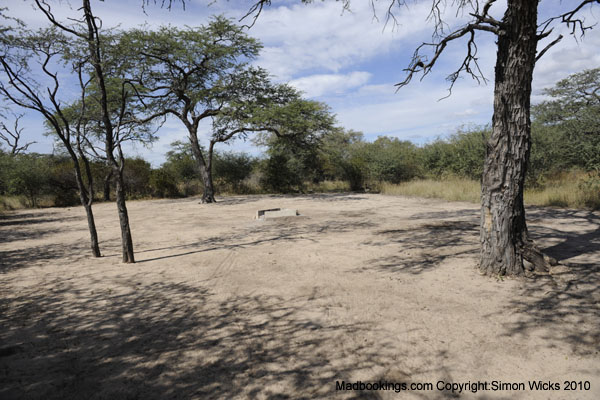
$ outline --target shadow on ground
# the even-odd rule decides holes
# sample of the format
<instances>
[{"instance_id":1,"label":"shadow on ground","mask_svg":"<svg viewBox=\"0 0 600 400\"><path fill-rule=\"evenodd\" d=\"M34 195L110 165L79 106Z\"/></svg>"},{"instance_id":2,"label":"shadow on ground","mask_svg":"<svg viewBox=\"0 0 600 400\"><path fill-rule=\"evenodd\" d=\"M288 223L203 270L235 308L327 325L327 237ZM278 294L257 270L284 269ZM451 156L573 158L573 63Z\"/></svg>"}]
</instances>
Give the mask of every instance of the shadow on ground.
<instances>
[{"instance_id":1,"label":"shadow on ground","mask_svg":"<svg viewBox=\"0 0 600 400\"><path fill-rule=\"evenodd\" d=\"M529 213L530 219L529 226L533 239L539 242L545 252L560 261L586 254L600 252L600 216L596 213L590 211L547 209L536 209ZM557 229L553 229L539 224L539 220L567 220L569 227L576 227L586 233L574 233ZM560 240L558 244L550 246L544 246L543 240L551 239Z\"/></svg>"},{"instance_id":2,"label":"shadow on ground","mask_svg":"<svg viewBox=\"0 0 600 400\"><path fill-rule=\"evenodd\" d=\"M42 238L49 235L58 234L72 229L64 227L58 228L50 228L44 225L66 222L80 221L85 224L85 218L77 216L57 216L57 214L49 212L42 212L38 213L28 213L8 214L0 215L0 244L21 240Z\"/></svg>"},{"instance_id":3,"label":"shadow on ground","mask_svg":"<svg viewBox=\"0 0 600 400\"><path fill-rule=\"evenodd\" d=\"M367 272L371 270L388 273L399 273L420 274L435 268L446 259L458 257L475 256L478 252L478 226L470 220L448 221L438 221L401 229L376 231L376 239L364 243L365 245L378 246L396 246L398 255L376 258L367 265L361 268L358 272Z\"/></svg>"},{"instance_id":4,"label":"shadow on ground","mask_svg":"<svg viewBox=\"0 0 600 400\"><path fill-rule=\"evenodd\" d=\"M28 240L49 238L63 234L74 230L87 229L86 217L76 216L65 216L50 212L38 212L36 213L17 213L0 215L0 245ZM5 249L4 247L0 249L0 273L4 273L12 270L29 266L39 263L67 257L73 260L89 257L92 253L89 249L89 241L81 243L63 244L52 243L40 245Z\"/></svg>"},{"instance_id":5,"label":"shadow on ground","mask_svg":"<svg viewBox=\"0 0 600 400\"><path fill-rule=\"evenodd\" d=\"M255 246L270 242L291 243L305 241L318 241L321 235L332 233L347 233L363 229L372 229L377 225L364 219L351 221L337 220L330 220L318 223L313 222L309 219L304 219L297 217L278 218L270 221L259 222L254 226L224 235L210 237L205 239L180 245L153 248L135 252L140 255L158 251L173 250L180 250L174 254L170 254L163 256L145 258L141 256L138 261L140 263L180 257L204 252L228 249L243 248Z\"/></svg>"},{"instance_id":6,"label":"shadow on ground","mask_svg":"<svg viewBox=\"0 0 600 400\"><path fill-rule=\"evenodd\" d=\"M551 276L540 276L533 280L527 280L526 284L516 293L506 306L506 312L516 313L517 317L515 321L505 324L503 334L511 337L522 336L527 337L534 333L542 335L548 346L555 347L567 342L573 354L587 356L599 353L600 345L600 294L598 289L600 285L600 264L572 264L567 272Z\"/></svg>"},{"instance_id":7,"label":"shadow on ground","mask_svg":"<svg viewBox=\"0 0 600 400\"><path fill-rule=\"evenodd\" d=\"M335 381L346 379L355 371L384 365L390 361L378 347L367 343L345 348L340 338L359 335L369 327L361 323L325 326L304 316L301 299L285 300L264 296L239 296L215 301L206 289L180 284L155 283L144 287L130 280L127 284L96 292L82 292L67 282L55 282L46 288L1 299L0 324L6 328L0 334L3 346L0 352L0 371L3 383L0 393L1 399L160 399L189 398L214 399L247 398L283 399L292 398L330 398L335 390ZM361 354L359 362L346 362L349 352Z\"/></svg>"},{"instance_id":8,"label":"shadow on ground","mask_svg":"<svg viewBox=\"0 0 600 400\"><path fill-rule=\"evenodd\" d=\"M600 332L597 328L600 324L600 277L600 219L596 213L572 210L535 209L528 213L530 234L546 253L563 262L567 266L549 275L540 275L533 279L526 279L506 306L503 315L487 316L502 318L508 313L516 313L517 318L505 324L503 334L509 336L541 334L551 347L567 343L573 353L581 355L598 354L600 347ZM365 244L377 246L397 246L398 256L372 259L370 264L357 271L362 273L374 271L390 274L420 274L434 269L446 259L460 257L477 257L478 251L479 228L476 214L470 213L472 218L440 222L441 218L463 218L469 216L468 212L440 212L419 214L414 217L425 224L396 230L377 231L377 238ZM565 230L549 226L548 222L558 222L564 224ZM586 233L574 233L569 231L573 226ZM553 245L544 247L544 242L559 242Z\"/></svg>"},{"instance_id":9,"label":"shadow on ground","mask_svg":"<svg viewBox=\"0 0 600 400\"><path fill-rule=\"evenodd\" d=\"M540 208L529 211L529 229L534 240L542 247L543 251L566 265L550 276L539 276L534 280L528 281L507 307L519 310L519 320L506 326L506 336L527 335L541 328L546 328L543 333L545 339L552 345L559 343L568 343L574 353L580 355L598 354L600 350L600 332L597 328L600 324L600 247L600 215L589 211ZM565 230L541 224L545 221L556 221L565 226ZM545 241L558 242L553 245L545 245ZM569 230L576 227L577 233Z\"/></svg>"},{"instance_id":10,"label":"shadow on ground","mask_svg":"<svg viewBox=\"0 0 600 400\"><path fill-rule=\"evenodd\" d=\"M85 243L59 244L54 243L50 244L24 248L13 250L0 250L0 273L5 273L13 270L27 267L59 259L64 261L67 257L71 262L92 257L89 243Z\"/></svg>"}]
</instances>

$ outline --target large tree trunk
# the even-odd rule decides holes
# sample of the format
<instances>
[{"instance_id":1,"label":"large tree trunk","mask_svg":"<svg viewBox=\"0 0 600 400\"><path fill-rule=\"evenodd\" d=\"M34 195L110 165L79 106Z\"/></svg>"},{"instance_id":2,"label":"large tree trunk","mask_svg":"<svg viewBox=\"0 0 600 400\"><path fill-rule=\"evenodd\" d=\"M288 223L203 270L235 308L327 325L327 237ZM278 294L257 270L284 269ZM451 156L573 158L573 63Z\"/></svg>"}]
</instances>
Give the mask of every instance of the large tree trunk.
<instances>
[{"instance_id":1,"label":"large tree trunk","mask_svg":"<svg viewBox=\"0 0 600 400\"><path fill-rule=\"evenodd\" d=\"M203 183L203 195L201 201L203 203L216 203L214 195L214 186L213 186L211 166L212 160L212 142L208 156L208 163L204 158L197 136L196 132L190 132L189 135L193 153L198 163L200 173Z\"/></svg>"},{"instance_id":2,"label":"large tree trunk","mask_svg":"<svg viewBox=\"0 0 600 400\"><path fill-rule=\"evenodd\" d=\"M118 211L122 240L122 261L125 263L135 263L132 237L129 224L128 213L126 205L125 193L125 189L122 168L114 168L114 174L116 178L116 202Z\"/></svg>"},{"instance_id":3,"label":"large tree trunk","mask_svg":"<svg viewBox=\"0 0 600 400\"><path fill-rule=\"evenodd\" d=\"M487 144L487 151L482 181L481 240L480 268L482 272L492 275L521 275L525 273L523 259L531 262L530 268L546 269L549 259L543 256L528 237L523 198L523 189L531 142L530 102L531 86L535 61L537 40L536 35L538 2L529 0L509 0L506 12L503 19L505 26L502 33L498 36L498 49L495 76L494 106L492 135Z\"/></svg>"}]
</instances>

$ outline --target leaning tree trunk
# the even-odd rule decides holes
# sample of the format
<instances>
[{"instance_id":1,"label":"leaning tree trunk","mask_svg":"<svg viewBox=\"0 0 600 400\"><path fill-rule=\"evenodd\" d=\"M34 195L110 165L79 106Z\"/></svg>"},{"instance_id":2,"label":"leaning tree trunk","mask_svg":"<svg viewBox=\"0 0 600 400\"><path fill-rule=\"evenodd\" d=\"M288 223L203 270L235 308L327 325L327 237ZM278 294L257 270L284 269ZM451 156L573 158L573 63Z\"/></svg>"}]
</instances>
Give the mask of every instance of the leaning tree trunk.
<instances>
[{"instance_id":1,"label":"leaning tree trunk","mask_svg":"<svg viewBox=\"0 0 600 400\"><path fill-rule=\"evenodd\" d=\"M122 261L125 263L135 263L132 237L129 224L128 213L126 205L125 187L124 183L122 166L123 160L121 160L121 166L113 168L116 184L116 201L121 231L122 241Z\"/></svg>"},{"instance_id":2,"label":"leaning tree trunk","mask_svg":"<svg viewBox=\"0 0 600 400\"><path fill-rule=\"evenodd\" d=\"M91 243L91 247L94 257L101 257L96 227L93 213L91 204L87 204L82 198L81 200L83 205L86 213L90 235Z\"/></svg>"},{"instance_id":3,"label":"leaning tree trunk","mask_svg":"<svg viewBox=\"0 0 600 400\"><path fill-rule=\"evenodd\" d=\"M80 169L76 160L74 158L74 163L76 163L76 176L79 189L80 197L81 202L85 209L90 233L91 247L94 257L101 257L94 217L92 209L93 199L93 178L88 160L81 149L81 145L78 139L78 151L82 160L83 160L88 184L87 189L85 188Z\"/></svg>"},{"instance_id":4,"label":"leaning tree trunk","mask_svg":"<svg viewBox=\"0 0 600 400\"><path fill-rule=\"evenodd\" d=\"M94 257L101 257L101 253L99 247L99 242L92 208L93 200L93 177L91 173L88 160L84 156L79 146L78 149L80 156L84 163L88 184L87 189L83 179L79 160L70 143L65 138L63 142L68 151L73 163L76 181L79 193L80 201L85 210L87 219L91 242L90 242L92 253Z\"/></svg>"},{"instance_id":5,"label":"leaning tree trunk","mask_svg":"<svg viewBox=\"0 0 600 400\"><path fill-rule=\"evenodd\" d=\"M523 260L527 260L532 264L531 268L545 269L548 259L543 256L528 237L523 198L523 189L531 142L530 101L532 77L535 63L537 39L536 35L538 2L529 0L509 0L506 12L503 19L504 26L503 31L498 37L498 49L495 76L494 107L492 133L487 145L482 184L481 233L481 253L480 268L483 273L497 275L522 275L525 271Z\"/></svg>"},{"instance_id":6,"label":"leaning tree trunk","mask_svg":"<svg viewBox=\"0 0 600 400\"><path fill-rule=\"evenodd\" d=\"M73 163L75 167L77 185L79 193L80 201L85 210L87 218L89 233L90 233L91 247L92 253L94 257L101 257L101 253L99 248L99 244L96 226L92 208L93 194L86 189L82 178L77 159L73 158ZM88 180L90 180L92 176L88 175Z\"/></svg>"}]
</instances>

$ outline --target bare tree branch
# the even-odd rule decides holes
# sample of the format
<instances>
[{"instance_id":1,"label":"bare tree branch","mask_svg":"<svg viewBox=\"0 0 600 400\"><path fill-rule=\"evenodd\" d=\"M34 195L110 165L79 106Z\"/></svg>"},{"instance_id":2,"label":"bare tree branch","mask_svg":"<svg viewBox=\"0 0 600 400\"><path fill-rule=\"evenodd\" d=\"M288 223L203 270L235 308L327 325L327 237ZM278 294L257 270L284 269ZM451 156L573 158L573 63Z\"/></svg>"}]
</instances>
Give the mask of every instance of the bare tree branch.
<instances>
[{"instance_id":1,"label":"bare tree branch","mask_svg":"<svg viewBox=\"0 0 600 400\"><path fill-rule=\"evenodd\" d=\"M543 34L546 30L554 21L558 20L562 23L566 24L569 29L571 29L571 35L575 35L578 30L580 33L580 37L584 36L586 30L589 30L593 28L593 25L586 25L584 19L576 18L576 14L583 9L586 5L590 5L595 3L600 5L600 0L583 0L578 6L573 9L558 16L549 18L538 26L541 27L541 34Z\"/></svg>"},{"instance_id":2,"label":"bare tree branch","mask_svg":"<svg viewBox=\"0 0 600 400\"><path fill-rule=\"evenodd\" d=\"M0 137L8 146L10 150L10 155L16 155L27 150L30 145L37 143L36 141L26 143L21 146L18 145L24 128L19 128L19 122L23 115L24 114L18 114L20 115L13 114L14 118L14 123L12 129L7 127L4 122L0 122Z\"/></svg>"},{"instance_id":3,"label":"bare tree branch","mask_svg":"<svg viewBox=\"0 0 600 400\"><path fill-rule=\"evenodd\" d=\"M563 39L563 35L559 35L555 40L550 43L542 50L539 53L536 57L535 59L536 63L548 50L559 42Z\"/></svg>"},{"instance_id":4,"label":"bare tree branch","mask_svg":"<svg viewBox=\"0 0 600 400\"><path fill-rule=\"evenodd\" d=\"M52 12L51 6L47 2L46 0L35 0L35 2L38 7L45 15L50 22L64 31L68 32L76 36L80 37L85 38L85 35L61 23L57 20Z\"/></svg>"},{"instance_id":5,"label":"bare tree branch","mask_svg":"<svg viewBox=\"0 0 600 400\"><path fill-rule=\"evenodd\" d=\"M408 84L416 73L422 73L421 79L430 73L435 64L450 42L456 40L465 36L469 37L467 44L467 52L459 68L454 72L446 77L450 84L449 93L463 70L479 83L487 81L480 68L478 62L477 53L478 49L475 40L475 31L479 30L483 31L487 31L498 35L500 31L498 27L476 23L471 23L447 35L437 43L423 43L416 49L409 65L404 71L408 71L405 80L395 85L400 89ZM421 54L421 50L426 47L433 47L434 51L431 60L427 60L426 56Z\"/></svg>"}]
</instances>

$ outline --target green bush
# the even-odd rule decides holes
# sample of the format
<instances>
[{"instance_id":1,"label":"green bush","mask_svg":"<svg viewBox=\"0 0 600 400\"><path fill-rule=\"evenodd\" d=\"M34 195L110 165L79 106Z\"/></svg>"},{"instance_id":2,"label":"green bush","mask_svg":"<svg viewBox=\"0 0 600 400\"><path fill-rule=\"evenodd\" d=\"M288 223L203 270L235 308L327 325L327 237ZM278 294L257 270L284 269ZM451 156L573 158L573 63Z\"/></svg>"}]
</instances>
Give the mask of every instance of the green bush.
<instances>
[{"instance_id":1,"label":"green bush","mask_svg":"<svg viewBox=\"0 0 600 400\"><path fill-rule=\"evenodd\" d=\"M302 189L303 184L302 173L303 167L298 159L283 152L273 154L266 160L262 164L261 186L271 191L282 193L296 192Z\"/></svg>"},{"instance_id":2,"label":"green bush","mask_svg":"<svg viewBox=\"0 0 600 400\"><path fill-rule=\"evenodd\" d=\"M138 198L147 196L151 194L150 185L150 180L152 169L150 163L140 158L134 158L125 160L125 167L123 173L123 177L127 196L131 198Z\"/></svg>"},{"instance_id":3,"label":"green bush","mask_svg":"<svg viewBox=\"0 0 600 400\"><path fill-rule=\"evenodd\" d=\"M14 156L7 174L6 179L7 194L18 195L23 195L27 197L30 207L37 207L40 197L47 192L51 178L49 157L43 155L33 153L29 154L22 154Z\"/></svg>"},{"instance_id":4,"label":"green bush","mask_svg":"<svg viewBox=\"0 0 600 400\"><path fill-rule=\"evenodd\" d=\"M54 205L60 207L71 206L80 204L79 193L72 162L69 158L63 157L52 159L51 170L50 168L48 193L51 194L54 200ZM85 174L82 168L82 173Z\"/></svg>"},{"instance_id":5,"label":"green bush","mask_svg":"<svg viewBox=\"0 0 600 400\"><path fill-rule=\"evenodd\" d=\"M478 127L469 129L463 128L446 139L439 139L420 148L420 156L424 173L433 178L451 175L478 180L482 178L485 155L485 143L489 137L490 131L488 127Z\"/></svg>"},{"instance_id":6,"label":"green bush","mask_svg":"<svg viewBox=\"0 0 600 400\"><path fill-rule=\"evenodd\" d=\"M149 184L153 196L162 198L167 197L178 197L180 194L176 184L176 180L169 170L164 168L159 168L152 171L150 175Z\"/></svg>"},{"instance_id":7,"label":"green bush","mask_svg":"<svg viewBox=\"0 0 600 400\"><path fill-rule=\"evenodd\" d=\"M256 163L255 159L244 153L219 152L214 154L213 163L213 177L217 192L242 193L246 191L244 187L244 182L250 175Z\"/></svg>"}]
</instances>

